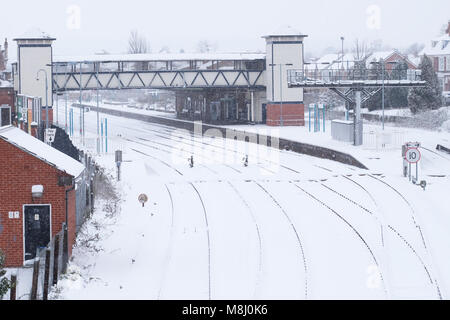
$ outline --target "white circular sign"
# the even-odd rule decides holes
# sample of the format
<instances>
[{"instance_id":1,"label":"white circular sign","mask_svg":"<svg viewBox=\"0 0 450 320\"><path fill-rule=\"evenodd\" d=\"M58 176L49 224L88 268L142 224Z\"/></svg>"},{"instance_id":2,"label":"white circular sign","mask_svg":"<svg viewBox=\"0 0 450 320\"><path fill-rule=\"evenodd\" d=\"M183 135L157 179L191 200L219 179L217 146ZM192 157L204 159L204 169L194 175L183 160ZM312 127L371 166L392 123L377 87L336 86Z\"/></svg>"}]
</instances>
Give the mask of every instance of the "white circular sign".
<instances>
[{"instance_id":1,"label":"white circular sign","mask_svg":"<svg viewBox=\"0 0 450 320\"><path fill-rule=\"evenodd\" d=\"M406 151L405 160L410 163L414 164L419 162L421 159L421 155L420 151L416 148L411 148Z\"/></svg>"},{"instance_id":2,"label":"white circular sign","mask_svg":"<svg viewBox=\"0 0 450 320\"><path fill-rule=\"evenodd\" d=\"M147 203L149 199L147 195L145 194L141 194L138 199L140 203L141 203L144 207L145 203Z\"/></svg>"}]
</instances>

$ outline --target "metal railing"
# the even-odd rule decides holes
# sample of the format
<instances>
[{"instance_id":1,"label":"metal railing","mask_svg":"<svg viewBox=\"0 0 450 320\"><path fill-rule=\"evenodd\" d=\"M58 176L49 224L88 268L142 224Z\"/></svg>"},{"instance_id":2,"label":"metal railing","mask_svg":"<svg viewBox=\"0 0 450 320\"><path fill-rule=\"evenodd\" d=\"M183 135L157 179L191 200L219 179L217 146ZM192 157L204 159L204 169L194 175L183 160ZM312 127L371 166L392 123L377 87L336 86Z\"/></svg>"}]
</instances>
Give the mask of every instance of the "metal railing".
<instances>
[{"instance_id":1,"label":"metal railing","mask_svg":"<svg viewBox=\"0 0 450 320\"><path fill-rule=\"evenodd\" d=\"M385 74L380 70L361 68L362 69L355 68L357 69L345 70L336 69L316 70L288 70L288 84L311 83L332 83L347 82L370 81L374 82L393 81L409 81L413 82L418 81L422 81L421 70L403 69L386 70Z\"/></svg>"}]
</instances>

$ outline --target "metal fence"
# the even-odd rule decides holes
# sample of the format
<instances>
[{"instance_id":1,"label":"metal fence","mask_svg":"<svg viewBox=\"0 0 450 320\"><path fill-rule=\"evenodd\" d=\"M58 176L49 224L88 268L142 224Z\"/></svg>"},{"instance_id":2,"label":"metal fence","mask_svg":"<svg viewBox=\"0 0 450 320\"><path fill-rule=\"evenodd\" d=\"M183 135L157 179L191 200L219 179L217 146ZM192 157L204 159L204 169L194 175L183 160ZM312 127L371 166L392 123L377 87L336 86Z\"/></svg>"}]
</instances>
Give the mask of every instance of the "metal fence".
<instances>
[{"instance_id":1,"label":"metal fence","mask_svg":"<svg viewBox=\"0 0 450 320\"><path fill-rule=\"evenodd\" d=\"M29 285L29 294L26 294L30 300L48 300L48 296L53 286L57 285L60 276L66 272L68 263L68 232L65 224L63 224L60 232L53 237L49 244L45 247L37 249L36 256L33 262L31 279L27 280L32 282ZM17 278L17 274L15 273L11 275L11 281L12 287L9 296L11 300L21 299L23 296L17 297L17 283L22 280Z\"/></svg>"},{"instance_id":2,"label":"metal fence","mask_svg":"<svg viewBox=\"0 0 450 320\"><path fill-rule=\"evenodd\" d=\"M360 69L357 68L349 70L332 69L320 70L288 70L288 83L292 84L308 82L322 82L326 83L330 82L351 81L421 81L422 79L421 70L403 69L397 69L383 73L378 70L363 68Z\"/></svg>"},{"instance_id":3,"label":"metal fence","mask_svg":"<svg viewBox=\"0 0 450 320\"><path fill-rule=\"evenodd\" d=\"M96 172L97 167L92 157L80 150L80 160L84 165L86 169L82 175L76 183L76 229L77 233L86 220L92 213L94 207L93 184L94 176Z\"/></svg>"}]
</instances>

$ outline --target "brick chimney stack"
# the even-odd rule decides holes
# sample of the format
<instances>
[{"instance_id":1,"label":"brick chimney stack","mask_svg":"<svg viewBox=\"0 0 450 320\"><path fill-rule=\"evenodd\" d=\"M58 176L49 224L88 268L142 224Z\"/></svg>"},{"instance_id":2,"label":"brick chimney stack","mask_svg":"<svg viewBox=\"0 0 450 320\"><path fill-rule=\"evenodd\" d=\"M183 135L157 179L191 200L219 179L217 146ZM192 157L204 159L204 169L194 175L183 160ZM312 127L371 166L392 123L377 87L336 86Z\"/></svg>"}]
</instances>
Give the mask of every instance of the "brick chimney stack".
<instances>
[{"instance_id":1,"label":"brick chimney stack","mask_svg":"<svg viewBox=\"0 0 450 320\"><path fill-rule=\"evenodd\" d=\"M5 38L4 47L4 53L5 65L7 65L8 59L8 43L7 38ZM450 21L449 23L449 28L450 26Z\"/></svg>"}]
</instances>

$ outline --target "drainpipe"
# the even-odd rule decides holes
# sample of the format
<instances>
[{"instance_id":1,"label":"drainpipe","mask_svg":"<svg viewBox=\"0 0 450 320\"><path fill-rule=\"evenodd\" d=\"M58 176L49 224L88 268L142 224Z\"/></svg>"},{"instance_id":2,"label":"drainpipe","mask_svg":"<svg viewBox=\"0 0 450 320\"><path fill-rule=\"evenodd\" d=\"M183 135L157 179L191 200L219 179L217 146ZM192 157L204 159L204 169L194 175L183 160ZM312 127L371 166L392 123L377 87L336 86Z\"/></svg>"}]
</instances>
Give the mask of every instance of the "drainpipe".
<instances>
[{"instance_id":1,"label":"drainpipe","mask_svg":"<svg viewBox=\"0 0 450 320\"><path fill-rule=\"evenodd\" d=\"M69 250L68 231L69 226L68 215L68 194L74 190L75 190L75 181L73 181L70 189L65 190L65 207L66 205L65 211L66 219L64 231L63 256L63 268L62 273L66 273L68 261L69 259L68 254Z\"/></svg>"}]
</instances>

